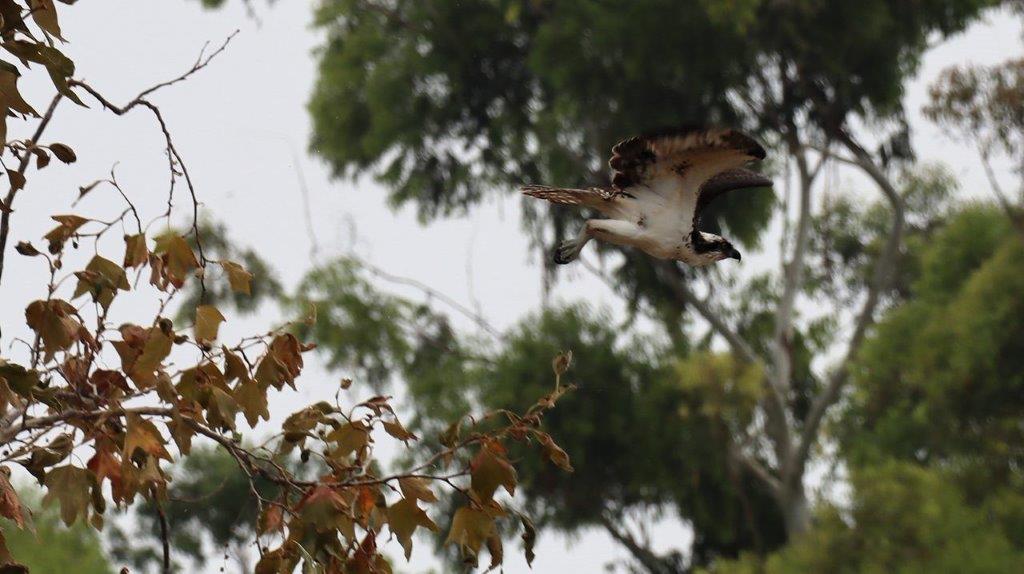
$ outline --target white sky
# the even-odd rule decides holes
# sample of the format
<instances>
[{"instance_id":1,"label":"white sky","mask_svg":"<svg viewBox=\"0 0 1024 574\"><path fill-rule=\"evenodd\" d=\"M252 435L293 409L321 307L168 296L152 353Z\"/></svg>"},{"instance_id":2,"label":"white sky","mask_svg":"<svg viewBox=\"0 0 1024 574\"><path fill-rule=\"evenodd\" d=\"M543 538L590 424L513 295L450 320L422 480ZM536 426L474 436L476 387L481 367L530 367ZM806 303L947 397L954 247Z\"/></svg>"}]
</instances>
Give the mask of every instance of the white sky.
<instances>
[{"instance_id":1,"label":"white sky","mask_svg":"<svg viewBox=\"0 0 1024 574\"><path fill-rule=\"evenodd\" d=\"M225 53L187 82L154 94L198 188L205 212L229 224L233 239L256 248L290 286L310 267L310 246L298 184L297 157L311 194L313 225L325 257L352 249L387 271L422 281L469 306L475 301L492 324L505 328L542 304L541 272L537 254L527 252L527 241L520 231L518 199L513 191L477 209L467 218L420 226L411 210L389 211L382 190L369 180L357 184L331 182L322 164L304 154L311 124L305 106L316 75L312 53L320 38L310 27L313 2L280 2L271 9L255 2L260 23L246 17L238 2L219 12L204 12L194 0L109 0L60 7L65 35L72 43L65 50L78 64L78 74L118 104L144 88L177 75L191 65L204 41L218 44L235 29L242 30ZM47 215L67 213L80 185L105 176L116 161L120 183L148 220L162 211L167 179L162 139L151 116L141 110L116 119L88 101L93 109L80 109L64 101L44 142L61 141L75 148L80 162L68 168L55 163L39 176L29 175L29 187L18 196L11 245L26 238L43 247L41 237L51 226ZM920 158L954 164L966 195L987 198L987 185L971 150L953 142L919 117L928 84L946 65L965 62L996 63L1021 53L1021 22L1003 13L931 51L906 96ZM40 293L45 281L38 262L10 253L0 293L1 356L19 358L24 352L12 339L26 336L23 307ZM596 531L569 540L549 532L541 535L534 572L600 571L604 564L627 555L605 535ZM334 394L337 375L325 375L314 365L301 380L300 391L271 398L275 421L318 398ZM564 300L586 299L621 312L621 303L585 271L570 269L553 293ZM109 190L96 190L75 210L107 219L123 207L120 198ZM225 340L264 329L277 318L271 310L254 319L229 318L220 333ZM53 91L41 69L21 81L26 100L42 111ZM670 519L652 529L658 548L685 547L686 530ZM115 307L115 323L154 309L150 298L127 298ZM433 564L428 541L422 538L411 565L402 571L419 572ZM506 573L527 572L516 541L506 549ZM105 247L115 260L121 253L119 231ZM9 121L12 136L27 135L16 121ZM177 204L184 219L187 202L182 187ZM419 298L417 291L394 287L397 293ZM454 316L457 325L472 329L469 323ZM210 572L221 564L214 558Z\"/></svg>"}]
</instances>

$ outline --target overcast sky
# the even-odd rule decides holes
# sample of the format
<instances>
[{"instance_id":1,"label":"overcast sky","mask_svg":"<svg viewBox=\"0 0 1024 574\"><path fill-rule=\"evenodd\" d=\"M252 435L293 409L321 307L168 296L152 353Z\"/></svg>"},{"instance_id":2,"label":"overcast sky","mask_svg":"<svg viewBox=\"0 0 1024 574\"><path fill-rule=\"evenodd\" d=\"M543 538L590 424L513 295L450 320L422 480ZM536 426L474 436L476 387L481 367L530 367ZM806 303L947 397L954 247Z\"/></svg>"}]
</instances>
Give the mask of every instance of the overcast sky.
<instances>
[{"instance_id":1,"label":"overcast sky","mask_svg":"<svg viewBox=\"0 0 1024 574\"><path fill-rule=\"evenodd\" d=\"M233 238L258 250L291 286L311 266L310 243L298 182L302 173L310 192L313 231L319 239L322 258L354 251L387 271L421 281L482 312L496 327L505 328L541 305L542 287L538 254L529 251L519 224L519 200L512 190L461 219L420 226L411 210L391 211L385 204L383 191L370 181L332 183L322 163L305 153L311 123L305 107L315 76L314 50L320 37L310 26L312 2L280 2L270 9L256 2L257 23L237 5L218 12L203 12L193 0L109 0L60 7L68 54L77 62L78 74L115 102L124 102L145 87L177 75L191 65L204 41L218 44L236 29L242 30L225 53L189 81L154 94L201 195L204 212L228 224ZM119 181L147 219L159 214L166 197L166 166L162 139L151 116L140 110L121 118L64 102L45 141L61 141L74 147L80 160L74 167L54 166L30 179L16 206L11 242L39 239L51 226L48 215L68 212L80 185L105 176L116 161ZM1021 53L1021 21L1003 13L931 51L906 96L920 158L953 164L966 196L987 197L987 185L971 150L950 140L919 117L927 86L945 66L961 63L996 63ZM37 262L9 253L0 298L1 356L18 358L24 351L12 339L25 336L23 307L40 293L45 279ZM534 566L535 572L598 571L606 563L626 555L603 534L595 532L571 539L543 533ZM308 402L333 393L338 376L324 374L313 365L297 392L271 398L275 421ZM589 301L621 311L614 295L578 267L556 286L554 298ZM123 206L117 194L97 190L75 210L107 219ZM265 329L277 316L271 310L255 319L230 318L221 331L225 340ZM53 88L40 70L21 81L24 95L38 109L45 108ZM151 301L129 298L115 306L115 323L154 309ZM662 547L681 547L686 534L680 526L655 527L655 542ZM425 539L406 571L418 572L433 563ZM520 552L507 549L505 572L527 572ZM26 134L16 121L9 121L12 137ZM417 291L387 285L401 294L419 298ZM178 204L183 221L187 204L181 189ZM107 252L120 256L119 236ZM457 324L470 329L472 324L456 318ZM744 256L744 265L758 256Z\"/></svg>"}]
</instances>

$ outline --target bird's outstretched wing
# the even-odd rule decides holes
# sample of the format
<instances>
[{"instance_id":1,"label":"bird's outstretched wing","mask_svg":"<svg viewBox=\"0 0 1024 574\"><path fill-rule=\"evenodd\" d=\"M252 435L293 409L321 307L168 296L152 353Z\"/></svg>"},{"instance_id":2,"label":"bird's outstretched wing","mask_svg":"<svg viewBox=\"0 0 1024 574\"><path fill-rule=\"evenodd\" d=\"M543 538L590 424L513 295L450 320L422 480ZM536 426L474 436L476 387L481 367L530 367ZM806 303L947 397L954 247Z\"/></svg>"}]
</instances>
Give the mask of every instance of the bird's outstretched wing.
<instances>
[{"instance_id":1,"label":"bird's outstretched wing","mask_svg":"<svg viewBox=\"0 0 1024 574\"><path fill-rule=\"evenodd\" d=\"M620 189L643 186L668 199L691 199L697 195L702 185L717 174L765 157L765 150L756 140L742 132L730 129L687 128L662 130L626 139L614 146L609 164L613 171L613 185Z\"/></svg>"},{"instance_id":2,"label":"bird's outstretched wing","mask_svg":"<svg viewBox=\"0 0 1024 574\"><path fill-rule=\"evenodd\" d=\"M737 168L724 171L708 179L700 188L694 216L699 218L703 209L717 197L728 192L741 189L770 187L774 184L771 179L762 174L747 169Z\"/></svg>"}]
</instances>

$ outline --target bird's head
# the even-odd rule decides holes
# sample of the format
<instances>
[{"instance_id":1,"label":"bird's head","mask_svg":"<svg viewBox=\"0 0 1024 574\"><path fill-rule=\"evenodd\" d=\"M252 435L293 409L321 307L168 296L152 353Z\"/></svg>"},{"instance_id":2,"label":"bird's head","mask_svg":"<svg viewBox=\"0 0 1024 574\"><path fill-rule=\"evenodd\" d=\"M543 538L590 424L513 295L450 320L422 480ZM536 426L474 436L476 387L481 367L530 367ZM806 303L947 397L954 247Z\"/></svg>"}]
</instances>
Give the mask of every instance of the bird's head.
<instances>
[{"instance_id":1,"label":"bird's head","mask_svg":"<svg viewBox=\"0 0 1024 574\"><path fill-rule=\"evenodd\" d=\"M728 259L732 259L741 260L741 254L728 240L720 236L708 233L701 232L702 240L703 254L713 262Z\"/></svg>"}]
</instances>

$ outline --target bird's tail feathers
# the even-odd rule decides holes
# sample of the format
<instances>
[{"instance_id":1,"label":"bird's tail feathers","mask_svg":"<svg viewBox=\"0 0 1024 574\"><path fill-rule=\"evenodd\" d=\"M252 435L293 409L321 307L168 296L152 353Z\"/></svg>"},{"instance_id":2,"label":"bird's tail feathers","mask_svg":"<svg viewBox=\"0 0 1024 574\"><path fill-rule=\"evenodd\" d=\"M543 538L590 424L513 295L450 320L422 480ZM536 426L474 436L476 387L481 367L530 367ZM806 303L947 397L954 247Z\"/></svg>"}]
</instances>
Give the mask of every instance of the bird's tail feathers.
<instances>
[{"instance_id":1,"label":"bird's tail feathers","mask_svg":"<svg viewBox=\"0 0 1024 574\"><path fill-rule=\"evenodd\" d=\"M541 185L527 185L522 188L523 195L544 199L556 204L577 205L596 207L611 197L608 191L600 188L581 189L565 188L558 188Z\"/></svg>"}]
</instances>

